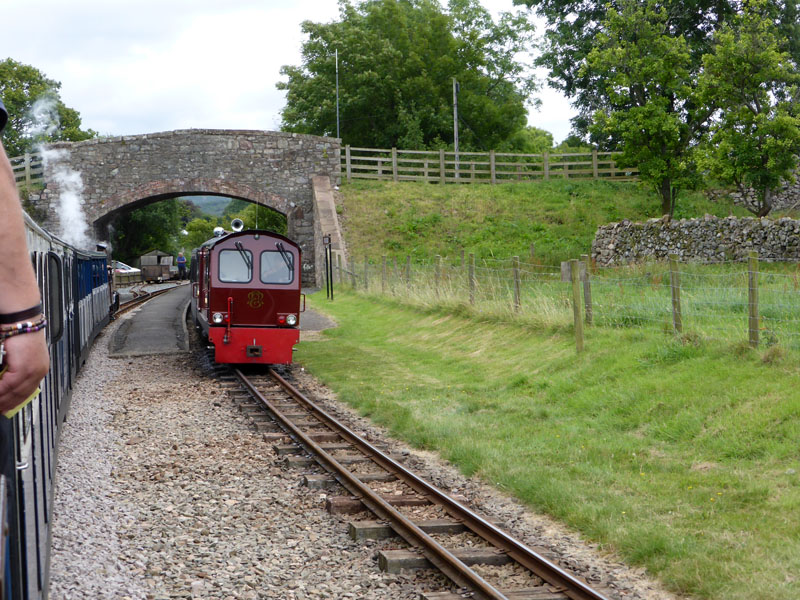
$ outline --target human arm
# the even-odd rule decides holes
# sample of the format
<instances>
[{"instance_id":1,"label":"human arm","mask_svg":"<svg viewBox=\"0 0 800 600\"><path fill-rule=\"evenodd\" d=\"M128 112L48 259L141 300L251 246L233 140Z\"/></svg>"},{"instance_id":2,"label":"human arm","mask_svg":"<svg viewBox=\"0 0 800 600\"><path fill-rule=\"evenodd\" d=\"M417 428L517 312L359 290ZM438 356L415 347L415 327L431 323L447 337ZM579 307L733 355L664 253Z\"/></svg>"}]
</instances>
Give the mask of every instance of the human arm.
<instances>
[{"instance_id":1,"label":"human arm","mask_svg":"<svg viewBox=\"0 0 800 600\"><path fill-rule=\"evenodd\" d=\"M12 169L1 143L0 146L0 221L3 225L3 234L0 238L0 315L24 311L40 303L40 294L28 250L23 215ZM2 367L8 367L0 379L0 414L25 401L36 389L49 368L49 359L44 330L13 336L3 341Z\"/></svg>"}]
</instances>

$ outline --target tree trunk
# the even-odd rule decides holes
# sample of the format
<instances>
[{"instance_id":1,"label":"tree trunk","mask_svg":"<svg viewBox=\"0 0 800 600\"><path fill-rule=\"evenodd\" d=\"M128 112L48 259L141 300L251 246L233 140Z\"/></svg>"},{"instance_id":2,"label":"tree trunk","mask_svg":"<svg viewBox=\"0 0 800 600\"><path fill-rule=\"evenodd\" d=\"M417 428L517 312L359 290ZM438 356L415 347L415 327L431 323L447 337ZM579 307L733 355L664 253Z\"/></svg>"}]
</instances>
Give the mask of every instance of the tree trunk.
<instances>
[{"instance_id":1,"label":"tree trunk","mask_svg":"<svg viewBox=\"0 0 800 600\"><path fill-rule=\"evenodd\" d=\"M763 197L761 202L759 208L757 215L759 217L764 217L768 215L772 207L772 203L771 199L772 195L771 188L767 187L764 191Z\"/></svg>"},{"instance_id":2,"label":"tree trunk","mask_svg":"<svg viewBox=\"0 0 800 600\"><path fill-rule=\"evenodd\" d=\"M671 184L669 178L661 181L658 187L658 192L661 199L661 204L662 216L668 216L672 219L674 208L673 196Z\"/></svg>"}]
</instances>

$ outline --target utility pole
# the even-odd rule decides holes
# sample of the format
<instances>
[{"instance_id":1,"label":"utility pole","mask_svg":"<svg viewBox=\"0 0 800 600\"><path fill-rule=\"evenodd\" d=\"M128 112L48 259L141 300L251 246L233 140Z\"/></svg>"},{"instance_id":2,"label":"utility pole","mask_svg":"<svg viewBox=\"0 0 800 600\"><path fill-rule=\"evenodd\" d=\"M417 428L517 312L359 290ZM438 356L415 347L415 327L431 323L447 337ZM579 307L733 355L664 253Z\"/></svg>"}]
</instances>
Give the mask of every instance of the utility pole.
<instances>
[{"instance_id":1,"label":"utility pole","mask_svg":"<svg viewBox=\"0 0 800 600\"><path fill-rule=\"evenodd\" d=\"M453 98L454 130L454 141L455 163L455 178L459 179L459 153L458 130L458 99L459 85L455 78L453 78Z\"/></svg>"},{"instance_id":2,"label":"utility pole","mask_svg":"<svg viewBox=\"0 0 800 600\"><path fill-rule=\"evenodd\" d=\"M338 56L338 48L335 52L336 62L336 137L340 139L340 132L339 109L339 79Z\"/></svg>"}]
</instances>

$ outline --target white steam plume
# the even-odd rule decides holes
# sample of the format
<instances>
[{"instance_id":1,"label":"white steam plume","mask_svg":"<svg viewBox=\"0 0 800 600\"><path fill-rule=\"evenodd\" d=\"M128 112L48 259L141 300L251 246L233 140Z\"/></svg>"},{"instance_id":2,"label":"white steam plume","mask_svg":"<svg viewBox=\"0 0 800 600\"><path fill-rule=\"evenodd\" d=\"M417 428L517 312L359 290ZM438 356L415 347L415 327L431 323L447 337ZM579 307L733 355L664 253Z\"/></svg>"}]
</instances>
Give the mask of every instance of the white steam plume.
<instances>
[{"instance_id":1,"label":"white steam plume","mask_svg":"<svg viewBox=\"0 0 800 600\"><path fill-rule=\"evenodd\" d=\"M59 194L59 207L58 211L61 229L58 235L65 241L79 248L88 249L92 247L92 243L87 233L89 227L82 209L82 193L84 187L80 173L71 168L65 161L69 156L67 150L48 150L41 143L39 147L45 167L51 174L53 180L58 184ZM59 119L55 99L48 97L43 97L35 102L31 110L34 127L33 132L35 137L41 138L52 134L58 129Z\"/></svg>"}]
</instances>

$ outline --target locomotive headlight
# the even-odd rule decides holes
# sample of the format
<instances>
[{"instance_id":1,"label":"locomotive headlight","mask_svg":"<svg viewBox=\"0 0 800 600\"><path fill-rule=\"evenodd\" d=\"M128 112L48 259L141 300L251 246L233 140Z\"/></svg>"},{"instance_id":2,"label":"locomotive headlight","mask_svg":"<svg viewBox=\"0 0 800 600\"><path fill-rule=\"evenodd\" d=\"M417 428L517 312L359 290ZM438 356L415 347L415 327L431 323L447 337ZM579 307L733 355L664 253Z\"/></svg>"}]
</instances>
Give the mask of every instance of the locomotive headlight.
<instances>
[{"instance_id":1,"label":"locomotive headlight","mask_svg":"<svg viewBox=\"0 0 800 600\"><path fill-rule=\"evenodd\" d=\"M286 322L289 326L293 326L296 325L297 321L297 316L293 314L290 314L286 316Z\"/></svg>"},{"instance_id":2,"label":"locomotive headlight","mask_svg":"<svg viewBox=\"0 0 800 600\"><path fill-rule=\"evenodd\" d=\"M223 323L224 319L224 317L222 313L217 312L213 314L212 319L215 324L219 324Z\"/></svg>"}]
</instances>

